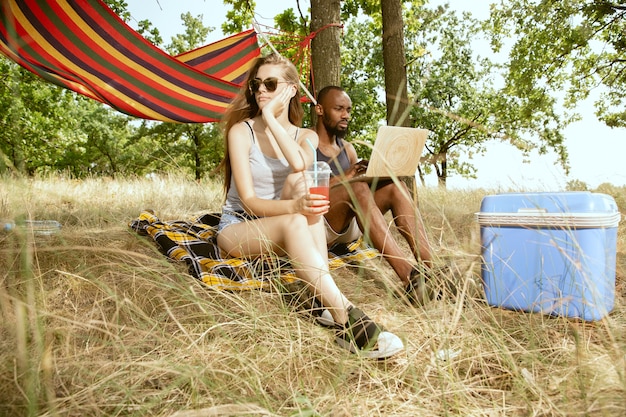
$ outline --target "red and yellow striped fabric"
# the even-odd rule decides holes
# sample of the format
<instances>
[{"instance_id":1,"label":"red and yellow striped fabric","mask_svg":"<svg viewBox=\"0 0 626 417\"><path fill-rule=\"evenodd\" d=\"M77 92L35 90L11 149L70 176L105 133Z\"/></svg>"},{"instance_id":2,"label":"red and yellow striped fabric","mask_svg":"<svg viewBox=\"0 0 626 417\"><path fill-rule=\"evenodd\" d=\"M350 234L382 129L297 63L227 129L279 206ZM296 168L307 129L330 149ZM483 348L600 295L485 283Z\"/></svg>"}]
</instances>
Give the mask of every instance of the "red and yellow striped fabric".
<instances>
[{"instance_id":1,"label":"red and yellow striped fabric","mask_svg":"<svg viewBox=\"0 0 626 417\"><path fill-rule=\"evenodd\" d=\"M257 39L257 33L251 29L185 53L176 56L177 59L196 69L221 79L240 85L244 82L247 72L252 65L252 61L260 55L260 51Z\"/></svg>"},{"instance_id":2,"label":"red and yellow striped fabric","mask_svg":"<svg viewBox=\"0 0 626 417\"><path fill-rule=\"evenodd\" d=\"M198 123L218 121L237 91L253 59L260 55L255 30L249 30L187 53L172 57L146 40L127 25L100 0L0 0L0 51L27 69L51 82L107 104L118 111L140 118L172 122Z\"/></svg>"}]
</instances>

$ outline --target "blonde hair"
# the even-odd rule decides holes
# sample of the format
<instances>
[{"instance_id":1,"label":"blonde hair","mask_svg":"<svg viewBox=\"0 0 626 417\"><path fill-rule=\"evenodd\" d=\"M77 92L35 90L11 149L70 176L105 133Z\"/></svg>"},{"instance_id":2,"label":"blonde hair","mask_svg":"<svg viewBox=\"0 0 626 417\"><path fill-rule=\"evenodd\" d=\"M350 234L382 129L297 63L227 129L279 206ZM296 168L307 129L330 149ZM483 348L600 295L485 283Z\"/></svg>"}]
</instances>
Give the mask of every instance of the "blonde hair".
<instances>
[{"instance_id":1,"label":"blonde hair","mask_svg":"<svg viewBox=\"0 0 626 417\"><path fill-rule=\"evenodd\" d=\"M260 109L254 95L248 87L251 80L255 79L259 68L264 65L276 65L282 67L282 75L287 82L298 85L300 81L298 71L292 62L278 54L273 53L266 56L257 58L248 72L245 82L237 95L233 100L226 111L222 119L225 155L221 165L224 172L224 187L226 192L228 192L232 174L230 163L229 149L228 144L228 135L231 128L238 123L255 117L260 114ZM291 123L296 126L300 126L303 119L304 111L301 102L301 96L300 91L298 88L296 94L290 100L288 112L288 118Z\"/></svg>"}]
</instances>

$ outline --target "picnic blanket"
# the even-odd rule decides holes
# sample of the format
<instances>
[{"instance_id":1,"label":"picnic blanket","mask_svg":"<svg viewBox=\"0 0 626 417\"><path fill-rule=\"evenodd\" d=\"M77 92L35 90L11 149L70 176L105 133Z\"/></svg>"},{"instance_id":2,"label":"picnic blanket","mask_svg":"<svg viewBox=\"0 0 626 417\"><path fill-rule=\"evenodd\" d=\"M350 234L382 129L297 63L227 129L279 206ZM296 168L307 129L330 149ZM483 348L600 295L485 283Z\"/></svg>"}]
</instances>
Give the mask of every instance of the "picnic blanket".
<instances>
[{"instance_id":1,"label":"picnic blanket","mask_svg":"<svg viewBox=\"0 0 626 417\"><path fill-rule=\"evenodd\" d=\"M188 267L189 274L214 288L222 290L241 290L262 289L271 285L276 280L285 283L291 283L297 280L294 270L286 259L274 256L265 256L258 259L228 258L222 256L216 242L216 232L220 217L220 213L208 213L191 220L162 221L152 210L146 210L129 223L129 227L140 235L151 237L157 245L161 252L171 260L185 262ZM349 265L357 265L363 261L377 257L379 252L366 245L361 238L348 244L336 244L329 248L329 268L333 270Z\"/></svg>"}]
</instances>

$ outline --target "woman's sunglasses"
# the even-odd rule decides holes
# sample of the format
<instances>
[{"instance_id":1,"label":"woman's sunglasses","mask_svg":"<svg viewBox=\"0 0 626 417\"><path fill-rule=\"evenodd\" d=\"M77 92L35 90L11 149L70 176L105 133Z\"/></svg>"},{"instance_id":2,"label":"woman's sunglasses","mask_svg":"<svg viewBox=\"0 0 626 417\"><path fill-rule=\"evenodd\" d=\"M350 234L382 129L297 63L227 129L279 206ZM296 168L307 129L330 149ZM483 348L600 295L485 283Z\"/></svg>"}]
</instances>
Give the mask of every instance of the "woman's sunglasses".
<instances>
[{"instance_id":1,"label":"woman's sunglasses","mask_svg":"<svg viewBox=\"0 0 626 417\"><path fill-rule=\"evenodd\" d=\"M264 85L268 92L274 92L277 88L279 83L289 83L286 81L280 81L274 77L270 77L263 80L256 78L249 81L249 89L252 94L257 93L261 85Z\"/></svg>"}]
</instances>

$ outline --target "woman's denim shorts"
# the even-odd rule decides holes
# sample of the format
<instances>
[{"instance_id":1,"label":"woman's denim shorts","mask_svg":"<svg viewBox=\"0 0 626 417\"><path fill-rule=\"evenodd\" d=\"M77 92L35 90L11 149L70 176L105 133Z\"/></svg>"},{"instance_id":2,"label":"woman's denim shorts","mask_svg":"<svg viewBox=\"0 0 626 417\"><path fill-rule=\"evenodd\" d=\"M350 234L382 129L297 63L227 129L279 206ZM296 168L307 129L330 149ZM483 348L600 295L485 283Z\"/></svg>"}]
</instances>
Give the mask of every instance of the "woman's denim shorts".
<instances>
[{"instance_id":1,"label":"woman's denim shorts","mask_svg":"<svg viewBox=\"0 0 626 417\"><path fill-rule=\"evenodd\" d=\"M220 219L217 229L218 235L222 230L231 225L239 223L247 220L251 220L257 218L257 217L242 211L223 210Z\"/></svg>"}]
</instances>

